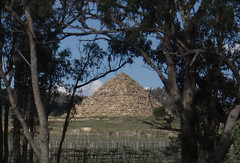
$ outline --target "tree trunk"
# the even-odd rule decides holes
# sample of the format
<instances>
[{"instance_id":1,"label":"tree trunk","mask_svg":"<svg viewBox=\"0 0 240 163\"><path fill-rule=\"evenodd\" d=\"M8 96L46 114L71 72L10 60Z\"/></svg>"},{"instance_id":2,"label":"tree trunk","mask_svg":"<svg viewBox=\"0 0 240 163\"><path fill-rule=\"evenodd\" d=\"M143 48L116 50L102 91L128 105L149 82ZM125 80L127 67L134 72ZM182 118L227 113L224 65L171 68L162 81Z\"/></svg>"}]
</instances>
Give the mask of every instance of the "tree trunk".
<instances>
[{"instance_id":1,"label":"tree trunk","mask_svg":"<svg viewBox=\"0 0 240 163\"><path fill-rule=\"evenodd\" d=\"M39 119L40 123L41 139L40 147L38 147L31 134L25 120L22 115L20 111L20 109L15 100L11 89L10 83L5 74L3 69L3 65L1 64L0 74L3 79L8 94L9 100L13 109L15 115L20 122L23 128L23 134L25 135L35 154L40 161L41 162L47 163L49 162L48 153L48 128L46 119L44 118L45 116L44 109L40 107L39 106L39 102L40 96L39 92L38 79L36 82L37 74L37 69L33 69L37 67L36 52L36 48L34 53L33 50L32 45L29 53L34 56L31 59L31 70L33 70L33 72L31 72L32 78L34 97L35 102L38 112ZM28 20L28 24L26 24L21 20L17 14L13 9L11 3L7 2L6 0L5 7L17 21L25 27L26 27L27 33L29 37L29 42L34 41L34 44L36 44L34 39L32 35L34 35L33 24L31 20L29 22L29 11L24 0L22 0L22 6L26 14L27 15L25 15ZM29 27L31 27L31 32L29 28ZM44 121L41 120L44 119ZM42 135L47 135L45 136Z\"/></svg>"},{"instance_id":2,"label":"tree trunk","mask_svg":"<svg viewBox=\"0 0 240 163\"><path fill-rule=\"evenodd\" d=\"M236 123L238 119L240 112L240 105L236 105L231 111L228 116L227 121L225 125L224 132L219 143L216 148L214 152L214 160L212 162L216 163L220 163L223 162L224 157L227 152L229 149L231 145L233 140L232 139L232 130Z\"/></svg>"},{"instance_id":3,"label":"tree trunk","mask_svg":"<svg viewBox=\"0 0 240 163\"><path fill-rule=\"evenodd\" d=\"M3 162L3 152L4 154L3 147L3 132L2 117L2 108L3 110L2 105L2 97L0 97L0 162ZM0 87L0 96L2 96L2 87ZM1 78L0 80L1 82Z\"/></svg>"},{"instance_id":4,"label":"tree trunk","mask_svg":"<svg viewBox=\"0 0 240 163\"><path fill-rule=\"evenodd\" d=\"M200 163L211 162L211 158L215 148L217 139L217 135L216 131L218 131L216 126L220 125L219 124L215 118L215 117L210 116L210 117L206 115L206 116L198 118L199 119L201 119L201 121L196 120L196 134L198 139L199 147L199 152L198 162ZM214 108L210 107L208 108L203 108L206 109L212 109ZM198 114L200 114L202 113L196 113L199 115L196 116L203 116ZM199 107L198 109L200 109ZM203 109L202 107L201 109Z\"/></svg>"},{"instance_id":5,"label":"tree trunk","mask_svg":"<svg viewBox=\"0 0 240 163\"><path fill-rule=\"evenodd\" d=\"M4 160L3 155L4 151L3 150L3 133L2 118L3 109L2 106L2 98L3 100L2 96L3 98L2 94L3 96L2 89L2 84L0 87L0 162L3 162L3 158ZM4 40L2 38L4 37L2 33L0 36L1 37L0 44L0 62L2 65L2 51L3 45L2 47ZM0 15L2 15L2 11L3 7L1 3L0 5ZM2 25L1 21L2 21L0 17L0 27L2 27ZM0 82L2 82L2 80L0 77Z\"/></svg>"},{"instance_id":6,"label":"tree trunk","mask_svg":"<svg viewBox=\"0 0 240 163\"><path fill-rule=\"evenodd\" d=\"M40 145L41 153L40 162L45 163L49 163L49 139L48 126L46 113L44 109L40 94L39 82L38 80L37 61L37 53L35 36L34 27L31 15L30 14L28 6L27 7L24 0L22 0L24 10L28 24L27 28L27 32L29 40L30 46L31 66L31 76L33 93L34 99L38 114L38 116L40 124Z\"/></svg>"},{"instance_id":7,"label":"tree trunk","mask_svg":"<svg viewBox=\"0 0 240 163\"><path fill-rule=\"evenodd\" d=\"M32 101L34 100L30 100L31 102L30 101L31 104L29 109L31 109L31 110L29 114L29 126L30 132L33 138L34 138L34 125L35 127L34 118L34 111L30 108L33 108L33 104ZM29 146L29 155L28 159L29 157L28 161L29 163L33 163L33 150L31 146Z\"/></svg>"},{"instance_id":8,"label":"tree trunk","mask_svg":"<svg viewBox=\"0 0 240 163\"><path fill-rule=\"evenodd\" d=\"M31 70L32 84L34 96L35 104L37 109L39 121L40 123L40 139L41 139L40 143L41 155L40 162L44 163L48 163L49 161L49 147L48 149L49 144L49 140L48 125L46 117L46 114L43 105L40 95L40 91L39 86L37 68L37 59L36 48L36 44L33 38L30 39L31 53Z\"/></svg>"},{"instance_id":9,"label":"tree trunk","mask_svg":"<svg viewBox=\"0 0 240 163\"><path fill-rule=\"evenodd\" d=\"M203 149L205 148L200 148L199 151L199 156L198 163L204 163L208 162L207 159L207 150Z\"/></svg>"},{"instance_id":10,"label":"tree trunk","mask_svg":"<svg viewBox=\"0 0 240 163\"><path fill-rule=\"evenodd\" d=\"M23 133L27 138L34 151L34 152L38 158L41 158L41 154L39 149L34 140L33 139L32 135L30 134L28 126L27 126L25 121L21 113L20 112L19 108L16 104L16 102L13 97L14 97L9 83L2 69L0 69L0 74L4 81L4 85L5 84L8 95L8 97L14 112L14 114L20 122L22 126L23 130Z\"/></svg>"},{"instance_id":11,"label":"tree trunk","mask_svg":"<svg viewBox=\"0 0 240 163\"><path fill-rule=\"evenodd\" d=\"M28 93L27 91L26 97L27 95L27 100L25 100L26 102L25 101L24 106L26 109L26 114L25 112L26 118L26 122L28 126L31 133L32 133L31 130L32 126L31 128L32 125L30 124L32 123L31 120L32 118L31 117L32 113L34 110L30 108L33 108L31 102L32 104L31 99L31 93ZM29 152L28 147L28 142L26 137L24 135L23 139L22 156L22 162L27 162L27 157L29 153L27 152Z\"/></svg>"},{"instance_id":12,"label":"tree trunk","mask_svg":"<svg viewBox=\"0 0 240 163\"><path fill-rule=\"evenodd\" d=\"M26 137L24 136L23 135L22 149L22 161L23 163L27 162L28 148L28 142Z\"/></svg>"},{"instance_id":13,"label":"tree trunk","mask_svg":"<svg viewBox=\"0 0 240 163\"><path fill-rule=\"evenodd\" d=\"M13 153L14 163L18 163L21 162L21 155L20 150L21 152L20 145L20 124L16 116L14 114L13 117L13 146L12 144L13 148Z\"/></svg>"},{"instance_id":14,"label":"tree trunk","mask_svg":"<svg viewBox=\"0 0 240 163\"><path fill-rule=\"evenodd\" d=\"M196 163L198 158L198 152L196 135L195 126L194 113L192 105L194 96L195 86L195 82L193 74L193 68L189 67L187 67L185 72L185 76L183 96L181 116L181 121L182 151L182 162L185 163Z\"/></svg>"},{"instance_id":15,"label":"tree trunk","mask_svg":"<svg viewBox=\"0 0 240 163\"><path fill-rule=\"evenodd\" d=\"M71 96L70 102L68 104L67 113L63 127L63 129L61 139L58 150L57 159L57 163L60 163L60 161L62 150L63 143L65 139L65 135L69 124L69 122L71 118L70 116L72 109L74 101L75 94L77 89L77 87L79 80L77 80L75 85L73 89L73 92Z\"/></svg>"},{"instance_id":16,"label":"tree trunk","mask_svg":"<svg viewBox=\"0 0 240 163\"><path fill-rule=\"evenodd\" d=\"M16 70L15 69L14 80L14 98L17 105L19 106L19 104L23 101L22 98L23 96L19 95L23 92L20 91L21 75L21 71L20 71L22 66L17 56L15 49L17 47L16 38L17 40L16 35L13 35L13 43L12 52L14 55L14 59ZM21 162L21 148L20 139L21 141L20 131L21 125L18 119L14 114L13 116L13 151L13 155L14 161L15 163L20 162ZM23 110L21 108L21 114Z\"/></svg>"},{"instance_id":17,"label":"tree trunk","mask_svg":"<svg viewBox=\"0 0 240 163\"><path fill-rule=\"evenodd\" d=\"M4 161L2 162L7 163L8 161L9 154L8 139L8 123L9 109L9 105L8 101L6 101L5 108L4 123Z\"/></svg>"},{"instance_id":18,"label":"tree trunk","mask_svg":"<svg viewBox=\"0 0 240 163\"><path fill-rule=\"evenodd\" d=\"M182 113L181 114L181 126L182 140L181 138L182 144L182 162L185 163L196 163L198 158L197 142L195 134L195 130L194 123L193 115L192 111L190 107L186 107Z\"/></svg>"}]
</instances>

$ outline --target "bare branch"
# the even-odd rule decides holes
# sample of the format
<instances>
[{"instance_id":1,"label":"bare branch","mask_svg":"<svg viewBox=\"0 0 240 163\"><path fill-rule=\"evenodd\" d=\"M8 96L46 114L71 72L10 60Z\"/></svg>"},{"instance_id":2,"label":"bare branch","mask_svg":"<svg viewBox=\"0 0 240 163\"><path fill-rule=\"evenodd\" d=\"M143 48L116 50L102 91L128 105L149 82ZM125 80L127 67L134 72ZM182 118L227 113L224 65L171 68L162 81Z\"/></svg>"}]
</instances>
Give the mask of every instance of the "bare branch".
<instances>
[{"instance_id":1,"label":"bare branch","mask_svg":"<svg viewBox=\"0 0 240 163\"><path fill-rule=\"evenodd\" d=\"M149 56L148 57L147 53L142 50L142 49L131 43L128 43L138 51L140 52L140 53L149 65L156 71L163 82L164 83L166 84L167 80L162 73L151 60Z\"/></svg>"},{"instance_id":2,"label":"bare branch","mask_svg":"<svg viewBox=\"0 0 240 163\"><path fill-rule=\"evenodd\" d=\"M28 35L29 43L30 47L31 65L30 69L31 71L31 78L32 86L34 101L36 106L39 119L40 127L40 140L41 138L40 144L40 148L41 154L39 158L40 162L48 163L49 161L49 136L47 118L45 110L42 101L40 93L37 63L37 52L36 41L36 37L34 29L34 25L32 17L30 13L29 8L25 3L25 0L21 0L23 7L23 8L27 21L26 31Z\"/></svg>"},{"instance_id":3,"label":"bare branch","mask_svg":"<svg viewBox=\"0 0 240 163\"><path fill-rule=\"evenodd\" d=\"M176 128L172 128L164 126L163 125L162 123L159 123L155 121L139 120L142 121L144 123L145 123L149 125L150 125L156 129L162 130L173 131L177 132L181 132L181 129Z\"/></svg>"},{"instance_id":4,"label":"bare branch","mask_svg":"<svg viewBox=\"0 0 240 163\"><path fill-rule=\"evenodd\" d=\"M7 2L6 0L5 7L11 14L19 23L25 27L26 27L26 26L25 22L21 20L21 19L18 15L13 9L12 7L13 3L12 5L13 1L13 0L12 1L10 5L8 0Z\"/></svg>"},{"instance_id":5,"label":"bare branch","mask_svg":"<svg viewBox=\"0 0 240 163\"><path fill-rule=\"evenodd\" d=\"M238 88L238 98L240 98L240 75L238 70L234 64L222 53L217 52L214 52L210 54L215 54L219 56L226 64L231 70L232 71L234 75L236 80L237 80Z\"/></svg>"},{"instance_id":6,"label":"bare branch","mask_svg":"<svg viewBox=\"0 0 240 163\"><path fill-rule=\"evenodd\" d=\"M110 73L117 71L123 67L124 65L128 63L128 61L125 62L117 68L113 69L111 69L108 71L96 77L95 77L92 79L88 81L83 84L75 86L77 87L75 88L80 88L92 82L104 77Z\"/></svg>"},{"instance_id":7,"label":"bare branch","mask_svg":"<svg viewBox=\"0 0 240 163\"><path fill-rule=\"evenodd\" d=\"M192 66L196 60L200 53L196 53L193 58L190 64L190 66Z\"/></svg>"},{"instance_id":8,"label":"bare branch","mask_svg":"<svg viewBox=\"0 0 240 163\"><path fill-rule=\"evenodd\" d=\"M24 60L31 68L31 65L23 55L19 50L15 49Z\"/></svg>"}]
</instances>

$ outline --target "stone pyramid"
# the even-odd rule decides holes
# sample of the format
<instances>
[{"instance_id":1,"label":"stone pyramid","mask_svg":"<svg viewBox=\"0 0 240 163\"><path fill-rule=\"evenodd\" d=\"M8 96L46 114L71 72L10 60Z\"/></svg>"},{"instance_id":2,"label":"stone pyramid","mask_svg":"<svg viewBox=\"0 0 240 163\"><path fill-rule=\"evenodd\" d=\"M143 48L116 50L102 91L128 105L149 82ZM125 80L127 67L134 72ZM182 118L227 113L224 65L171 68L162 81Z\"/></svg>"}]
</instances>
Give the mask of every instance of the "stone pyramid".
<instances>
[{"instance_id":1,"label":"stone pyramid","mask_svg":"<svg viewBox=\"0 0 240 163\"><path fill-rule=\"evenodd\" d=\"M141 86L134 80L124 73L121 73L115 77L107 82L97 91L92 95L83 100L81 104L76 105L76 117L86 117L103 116L109 117L130 116L152 116L152 110L156 107L161 106L161 104L151 96L149 94L149 90L145 89Z\"/></svg>"}]
</instances>

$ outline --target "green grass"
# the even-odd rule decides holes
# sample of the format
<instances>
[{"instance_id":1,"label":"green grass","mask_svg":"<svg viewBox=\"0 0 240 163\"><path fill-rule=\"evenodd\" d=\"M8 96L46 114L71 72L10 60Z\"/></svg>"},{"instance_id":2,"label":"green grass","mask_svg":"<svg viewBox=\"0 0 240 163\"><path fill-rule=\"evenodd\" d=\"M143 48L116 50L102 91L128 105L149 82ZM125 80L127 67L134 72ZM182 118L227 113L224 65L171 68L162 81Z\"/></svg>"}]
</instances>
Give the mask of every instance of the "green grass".
<instances>
[{"instance_id":1,"label":"green grass","mask_svg":"<svg viewBox=\"0 0 240 163\"><path fill-rule=\"evenodd\" d=\"M149 120L149 118L143 118L123 117L99 118L95 117L93 118L76 118L71 121L68 128L68 134L72 134L75 135L79 133L77 132L70 132L72 131L76 131L81 130L82 127L88 127L92 128L91 134L92 133L117 133L115 132L123 133L130 132L128 133L134 132L138 132L136 133L141 134L144 136L147 134L151 133L153 135L165 137L168 137L169 131L159 130L155 129L151 126L150 125L143 122L143 120ZM53 119L49 122L50 124L50 132L54 135L60 135L63 127L64 119L62 118L56 118L55 120ZM174 127L178 127L179 126L176 121L175 123L174 121Z\"/></svg>"},{"instance_id":2,"label":"green grass","mask_svg":"<svg viewBox=\"0 0 240 163\"><path fill-rule=\"evenodd\" d=\"M67 130L65 139L64 144L64 148L84 148L84 147L100 149L103 148L111 149L116 148L120 146L128 146L135 149L140 148L157 148L163 145L163 143L167 145L169 141L169 135L177 135L177 133L165 130L154 129L153 127L148 124L144 123L143 120L150 120L150 118L144 118L122 117L113 117L109 118L105 117L94 117L90 118L76 118L71 121ZM53 148L56 146L57 147L60 141L64 119L60 117L61 118L50 118L49 125L50 123L50 143ZM92 128L91 132L82 132L80 128L87 127ZM178 122L174 122L176 126Z\"/></svg>"},{"instance_id":3,"label":"green grass","mask_svg":"<svg viewBox=\"0 0 240 163\"><path fill-rule=\"evenodd\" d=\"M150 151L157 153L160 151L165 151L168 144L169 138L169 134L175 134L177 133L165 130L154 129L152 126L143 122L144 121L150 121L152 118L147 118L119 117L110 117L112 118L104 117L93 117L89 118L74 118L70 123L68 128L63 146L63 151L71 151L87 149L89 153L98 153L98 154L102 151L103 153L108 154L112 151L116 151L122 150L124 146L130 151L138 152L140 156L143 150ZM61 137L63 125L65 119L61 117L49 117L50 144L49 146L52 154L57 153ZM92 128L91 132L82 132L80 128L87 127ZM178 127L180 122L176 121L175 120L174 125ZM138 162L135 158L131 158L131 162ZM39 134L36 134L35 140L39 140ZM76 158L73 158L73 160L70 158L69 162L73 161L74 163ZM99 160L102 156L100 156L95 159ZM51 158L56 159L55 156L51 156ZM150 155L147 161L150 161ZM159 162L158 158L155 162ZM118 159L117 155L115 159ZM95 162L101 162L100 160ZM119 161L121 162L121 158Z\"/></svg>"},{"instance_id":4,"label":"green grass","mask_svg":"<svg viewBox=\"0 0 240 163\"><path fill-rule=\"evenodd\" d=\"M147 151L156 154L145 155L146 159L140 158L136 158L134 154L130 154L126 161L134 162L165 162L165 154L167 149L169 138L169 134L177 134L174 132L168 131L155 129L148 124L142 122L145 120L150 121L150 118L117 117L110 117L112 118L104 117L93 117L91 118L76 118L71 121L69 125L65 140L63 146L63 150L68 151L68 150L73 151L77 149L83 151L86 146L89 154L98 154L95 158L89 157L87 162L105 162L101 159L104 159L106 162L114 159L114 162L122 162L123 160L116 155L112 159L110 155L112 151L122 152L124 146L126 147L126 151L130 151L136 153L136 156L142 157L143 151ZM59 144L62 128L64 122L64 118L56 118L54 119L50 119L49 123L51 128L50 133L51 133L50 142L50 147L55 153ZM178 156L168 156L168 162L175 162L179 159ZM81 127L88 127L92 128L91 132L81 132ZM70 158L68 153L67 155L68 161L76 162L76 158ZM174 121L174 126L179 126L178 121ZM177 153L173 153L174 155Z\"/></svg>"}]
</instances>

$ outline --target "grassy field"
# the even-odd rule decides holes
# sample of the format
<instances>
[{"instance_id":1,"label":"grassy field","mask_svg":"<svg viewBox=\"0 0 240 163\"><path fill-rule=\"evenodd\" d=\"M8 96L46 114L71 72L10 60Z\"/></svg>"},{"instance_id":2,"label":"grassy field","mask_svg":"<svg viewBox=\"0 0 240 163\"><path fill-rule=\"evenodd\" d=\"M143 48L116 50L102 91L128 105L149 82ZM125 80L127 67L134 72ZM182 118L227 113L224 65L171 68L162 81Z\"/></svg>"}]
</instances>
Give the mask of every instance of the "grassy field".
<instances>
[{"instance_id":1,"label":"grassy field","mask_svg":"<svg viewBox=\"0 0 240 163\"><path fill-rule=\"evenodd\" d=\"M177 132L155 129L151 126L143 122L143 120L150 120L145 118L122 117L118 117L106 118L108 117L100 118L94 117L92 118L77 118L72 120L69 125L64 144L64 148L83 148L85 147L98 149L111 149L116 148L119 146L128 146L137 150L140 148L158 148L161 146L168 146L170 140L169 137L173 137L176 138L178 134ZM58 145L61 137L62 127L64 122L64 118L55 118L51 117L49 120L50 126L50 143L53 148L56 148ZM91 128L90 132L81 131L83 130L81 129L86 127ZM174 126L178 126L178 122L175 122Z\"/></svg>"},{"instance_id":2,"label":"grassy field","mask_svg":"<svg viewBox=\"0 0 240 163\"><path fill-rule=\"evenodd\" d=\"M112 135L126 136L131 137L131 136L152 137L160 137L163 139L168 139L169 135L176 134L171 131L155 129L151 126L148 124L144 123L145 120L149 120L149 118L145 118L123 117L114 117L108 118L106 117L102 118L95 117L91 118L76 118L71 121L69 125L67 135L75 136L80 135L95 135L93 134L100 135L107 135L105 134ZM64 118L60 117L50 117L49 120L50 127L50 131L51 135L56 136L61 134L62 129L64 121ZM91 128L91 132L82 132L81 129L85 127L87 127ZM179 127L179 126L178 122L174 122L174 127Z\"/></svg>"},{"instance_id":3,"label":"grassy field","mask_svg":"<svg viewBox=\"0 0 240 163\"><path fill-rule=\"evenodd\" d=\"M87 162L123 162L124 159L127 162L167 162L175 162L180 159L179 151L173 152L168 148L171 143L169 137L177 137L178 133L165 130L154 129L151 125L144 123L144 121L150 121L150 118L116 117L107 118L109 117L92 117L90 118L74 118L70 123L68 128L63 146L63 150L61 158L62 162L83 162L84 156L84 150L87 149L86 156ZM51 117L50 115L49 120L50 143L49 145L51 162L56 162L56 156L61 137L63 125L65 120L63 117ZM9 138L12 142L12 122L9 120ZM35 141L40 141L38 131L35 135ZM81 130L86 127L91 128L90 132L83 131ZM179 127L179 122L177 121L172 125L175 127ZM12 144L10 143L9 149L12 150ZM171 154L167 153L171 152Z\"/></svg>"},{"instance_id":4,"label":"grassy field","mask_svg":"<svg viewBox=\"0 0 240 163\"><path fill-rule=\"evenodd\" d=\"M177 140L178 133L172 131L155 129L150 125L143 122L146 121L150 121L150 118L117 117L107 118L109 117L93 117L91 118L76 118L71 121L68 128L63 146L62 162L78 162L83 160L84 149L87 149L87 159L91 162L102 162L102 160L116 160L113 162L122 162L123 158L123 153L125 153L126 157L125 159L131 162L179 162L181 157L179 152L180 150ZM56 155L59 145L61 137L63 125L65 119L61 117L49 117L50 141L50 152L52 162L56 162ZM172 125L173 128L180 128L179 120L175 120ZM92 128L90 132L81 131L86 127ZM233 154L229 154L229 158L232 158ZM36 134L36 141L38 138L39 134ZM11 129L12 122L8 125ZM125 151L122 149L125 147Z\"/></svg>"},{"instance_id":5,"label":"grassy field","mask_svg":"<svg viewBox=\"0 0 240 163\"><path fill-rule=\"evenodd\" d=\"M91 156L91 158L95 157L97 159L101 158L116 159L120 156L121 158L122 156L124 146L126 149L125 151L128 158L133 162L140 162L138 161L133 161L135 159L145 160L141 157L147 157L144 159L148 159L157 160L155 162L159 162L159 159L164 158L171 159L172 155L168 154L172 150L168 148L171 143L169 137L177 137L177 133L171 131L155 129L148 124L143 122L151 119L149 118L118 117L107 118L107 117L98 118L100 117L94 117L92 118L78 118L74 119L70 122L64 143L63 148L65 151L82 151L87 147L88 152ZM60 138L64 121L64 118L60 117L50 117L49 122L50 126L50 148L54 154L55 153L60 141ZM86 127L91 128L91 132L85 132L81 130ZM179 123L177 120L174 124L174 127L179 127ZM172 160L176 161L175 157L179 157L173 151L171 154L174 154L174 158ZM70 158L68 152L66 158ZM174 148L175 151L179 149Z\"/></svg>"}]
</instances>

